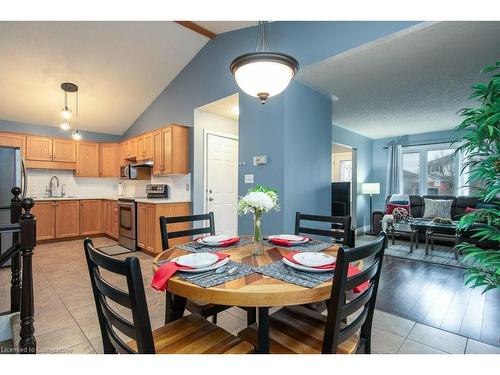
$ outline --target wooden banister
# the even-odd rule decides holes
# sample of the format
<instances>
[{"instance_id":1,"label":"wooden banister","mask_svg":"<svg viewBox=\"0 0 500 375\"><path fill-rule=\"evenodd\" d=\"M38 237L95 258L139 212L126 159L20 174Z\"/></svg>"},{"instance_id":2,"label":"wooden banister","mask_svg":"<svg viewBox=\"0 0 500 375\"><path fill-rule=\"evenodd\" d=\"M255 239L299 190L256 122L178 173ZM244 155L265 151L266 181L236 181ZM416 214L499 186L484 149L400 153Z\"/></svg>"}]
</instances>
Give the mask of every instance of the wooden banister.
<instances>
[{"instance_id":1,"label":"wooden banister","mask_svg":"<svg viewBox=\"0 0 500 375\"><path fill-rule=\"evenodd\" d=\"M11 313L20 311L21 299L21 255L19 251L11 258ZM21 188L15 186L11 191L14 196L11 200L11 223L15 224L19 223L22 212L21 201L19 197L21 193ZM15 245L19 243L19 232L14 232L12 235L12 245Z\"/></svg>"}]
</instances>

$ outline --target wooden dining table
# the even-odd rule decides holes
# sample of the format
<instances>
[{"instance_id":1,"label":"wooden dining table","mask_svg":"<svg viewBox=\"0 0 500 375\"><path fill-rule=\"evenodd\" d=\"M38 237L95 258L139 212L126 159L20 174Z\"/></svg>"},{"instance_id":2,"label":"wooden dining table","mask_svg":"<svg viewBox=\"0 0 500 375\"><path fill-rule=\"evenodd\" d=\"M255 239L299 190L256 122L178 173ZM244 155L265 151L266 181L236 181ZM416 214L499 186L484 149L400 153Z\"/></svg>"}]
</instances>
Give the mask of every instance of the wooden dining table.
<instances>
[{"instance_id":1,"label":"wooden dining table","mask_svg":"<svg viewBox=\"0 0 500 375\"><path fill-rule=\"evenodd\" d=\"M321 302L329 299L333 280L328 280L313 288L303 287L254 272L244 277L208 288L198 286L175 275L169 280L167 290L166 322L175 321L183 316L187 299L220 305L233 306L256 309L256 314L258 318L258 353L269 353L269 309L273 307L289 306ZM254 266L262 266L282 259L284 254L294 248L263 246L264 250L263 255L258 256L252 255L252 244L219 249L220 252L228 253L232 261ZM191 252L174 247L161 253L154 258L153 263L154 272L158 269L157 262L171 259ZM322 251L331 255L336 255L340 245L331 244L332 246Z\"/></svg>"}]
</instances>

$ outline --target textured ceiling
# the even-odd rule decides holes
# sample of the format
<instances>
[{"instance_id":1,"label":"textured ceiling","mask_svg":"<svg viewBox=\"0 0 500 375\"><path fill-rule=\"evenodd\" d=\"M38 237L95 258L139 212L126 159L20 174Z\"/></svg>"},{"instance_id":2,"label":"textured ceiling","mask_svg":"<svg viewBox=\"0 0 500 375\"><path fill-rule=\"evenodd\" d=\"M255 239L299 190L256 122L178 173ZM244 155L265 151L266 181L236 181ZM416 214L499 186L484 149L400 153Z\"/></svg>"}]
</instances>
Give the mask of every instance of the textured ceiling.
<instances>
[{"instance_id":1,"label":"textured ceiling","mask_svg":"<svg viewBox=\"0 0 500 375\"><path fill-rule=\"evenodd\" d=\"M299 74L298 79L314 87L338 97L333 103L333 123L373 139L452 129L459 121L456 111L466 105L472 83L487 80L486 76L478 74L481 68L500 59L500 22L441 22L424 24L306 67Z\"/></svg>"},{"instance_id":2,"label":"textured ceiling","mask_svg":"<svg viewBox=\"0 0 500 375\"><path fill-rule=\"evenodd\" d=\"M239 94L237 93L230 96L221 99L198 108L198 109L232 119L237 120L239 116Z\"/></svg>"},{"instance_id":3,"label":"textured ceiling","mask_svg":"<svg viewBox=\"0 0 500 375\"><path fill-rule=\"evenodd\" d=\"M173 22L0 22L0 119L57 126L60 121L60 110L63 105L63 93L59 85L64 81L75 82L80 88L80 129L121 135L175 77L206 43L209 39Z\"/></svg>"}]
</instances>

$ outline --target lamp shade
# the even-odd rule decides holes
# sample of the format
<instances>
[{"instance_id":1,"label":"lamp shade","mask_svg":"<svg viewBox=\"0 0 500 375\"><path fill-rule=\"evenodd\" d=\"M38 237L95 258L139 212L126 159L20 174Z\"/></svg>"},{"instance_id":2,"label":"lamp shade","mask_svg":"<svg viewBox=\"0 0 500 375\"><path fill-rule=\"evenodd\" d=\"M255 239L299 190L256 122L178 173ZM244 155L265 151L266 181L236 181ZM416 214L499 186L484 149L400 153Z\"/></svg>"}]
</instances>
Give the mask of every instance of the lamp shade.
<instances>
[{"instance_id":1,"label":"lamp shade","mask_svg":"<svg viewBox=\"0 0 500 375\"><path fill-rule=\"evenodd\" d=\"M369 194L373 195L380 194L380 183L362 183L362 194Z\"/></svg>"}]
</instances>

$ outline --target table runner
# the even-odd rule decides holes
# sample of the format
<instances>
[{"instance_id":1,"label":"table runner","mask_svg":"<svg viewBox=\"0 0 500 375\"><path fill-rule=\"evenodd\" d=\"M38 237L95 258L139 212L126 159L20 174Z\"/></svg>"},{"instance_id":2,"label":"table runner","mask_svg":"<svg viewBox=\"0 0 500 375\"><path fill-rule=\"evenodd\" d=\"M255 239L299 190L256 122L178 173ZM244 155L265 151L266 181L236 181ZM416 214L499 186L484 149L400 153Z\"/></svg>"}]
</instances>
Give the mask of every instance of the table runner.
<instances>
[{"instance_id":1,"label":"table runner","mask_svg":"<svg viewBox=\"0 0 500 375\"><path fill-rule=\"evenodd\" d=\"M241 238L239 242L235 243L235 244L224 247L214 247L205 245L201 245L194 241L184 244L176 246L177 248L191 252L197 253L202 252L206 252L211 253L215 252L222 251L235 247L247 245L253 242L248 238Z\"/></svg>"},{"instance_id":2,"label":"table runner","mask_svg":"<svg viewBox=\"0 0 500 375\"><path fill-rule=\"evenodd\" d=\"M281 260L256 268L255 267L255 272L286 282L309 288L313 288L324 282L333 278L334 272L332 271L317 273L300 271L286 265Z\"/></svg>"},{"instance_id":3,"label":"table runner","mask_svg":"<svg viewBox=\"0 0 500 375\"><path fill-rule=\"evenodd\" d=\"M335 245L342 245L340 244L336 244L329 242L325 242L317 240L312 240L303 244L291 246L290 247L282 246L274 244L268 240L266 240L262 243L266 246L278 247L281 248L301 252L315 252L324 250L329 248Z\"/></svg>"},{"instance_id":4,"label":"table runner","mask_svg":"<svg viewBox=\"0 0 500 375\"><path fill-rule=\"evenodd\" d=\"M183 279L201 287L208 288L244 277L254 272L255 272L255 268L249 265L241 263L235 262L230 260L227 264L226 272L219 274L215 273L215 270L202 273L196 273L178 272L177 275ZM239 266L239 267L236 273L229 275L227 274L227 270L228 270L235 266Z\"/></svg>"}]
</instances>

